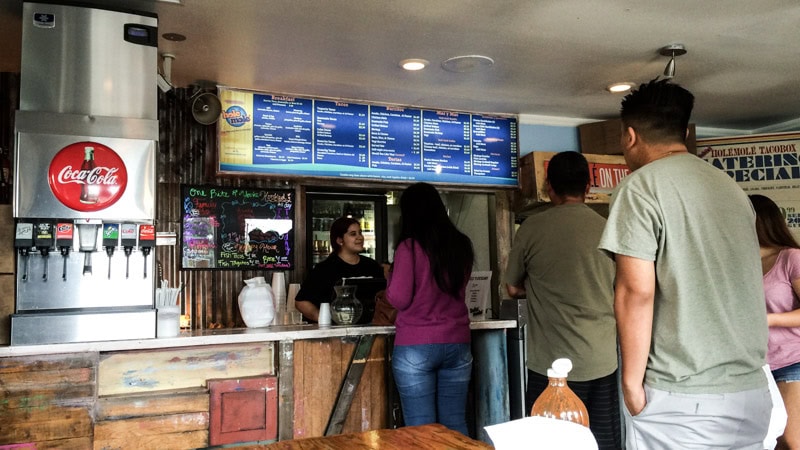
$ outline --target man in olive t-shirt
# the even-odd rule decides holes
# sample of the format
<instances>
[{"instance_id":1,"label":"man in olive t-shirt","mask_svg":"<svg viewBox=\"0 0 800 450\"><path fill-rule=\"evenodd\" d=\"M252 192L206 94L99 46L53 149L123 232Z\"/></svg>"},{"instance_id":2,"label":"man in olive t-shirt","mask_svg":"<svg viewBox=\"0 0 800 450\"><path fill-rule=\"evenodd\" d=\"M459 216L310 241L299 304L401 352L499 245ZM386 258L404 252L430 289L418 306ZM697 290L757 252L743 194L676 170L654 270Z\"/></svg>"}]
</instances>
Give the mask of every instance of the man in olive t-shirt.
<instances>
[{"instance_id":1,"label":"man in olive t-shirt","mask_svg":"<svg viewBox=\"0 0 800 450\"><path fill-rule=\"evenodd\" d=\"M689 448L761 449L769 422L771 401L764 372L767 326L758 243L755 230L755 215L745 194L728 175L688 152L684 141L694 98L688 91L665 80L652 81L627 96L622 102L622 148L627 163L633 172L621 182L612 198L608 221L599 246L616 258L615 309L620 342L622 384L628 449Z\"/></svg>"},{"instance_id":2,"label":"man in olive t-shirt","mask_svg":"<svg viewBox=\"0 0 800 450\"><path fill-rule=\"evenodd\" d=\"M515 297L526 297L528 323L526 336L528 379L526 395L526 412L530 411L535 400L548 385L547 370L555 359L567 357L573 361L573 368L568 375L568 386L581 398L588 410L590 427L601 449L621 449L621 432L617 383L617 344L613 305L614 263L596 248L605 225L605 219L584 203L589 184L589 166L584 156L575 152L564 152L555 155L549 162L547 170L547 184L552 207L527 218L516 233L510 254L505 278L509 294Z\"/></svg>"}]
</instances>

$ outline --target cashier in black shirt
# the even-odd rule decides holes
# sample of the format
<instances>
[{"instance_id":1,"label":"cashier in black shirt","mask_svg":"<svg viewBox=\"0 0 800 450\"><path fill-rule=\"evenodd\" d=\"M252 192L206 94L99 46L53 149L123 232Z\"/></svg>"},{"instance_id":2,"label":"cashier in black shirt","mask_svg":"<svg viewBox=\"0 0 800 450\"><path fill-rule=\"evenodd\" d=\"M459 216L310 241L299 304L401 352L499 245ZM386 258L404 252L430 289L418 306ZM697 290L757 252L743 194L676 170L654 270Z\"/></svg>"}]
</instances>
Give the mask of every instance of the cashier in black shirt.
<instances>
[{"instance_id":1,"label":"cashier in black shirt","mask_svg":"<svg viewBox=\"0 0 800 450\"><path fill-rule=\"evenodd\" d=\"M358 221L352 218L342 217L333 222L330 231L330 240L333 251L326 259L315 266L297 294L295 301L295 308L304 314L304 319L315 324L318 320L320 304L326 302L331 303L335 297L334 285L342 283L342 278L357 277L365 277L384 278L384 269L373 259L360 255L364 250L364 238Z\"/></svg>"}]
</instances>

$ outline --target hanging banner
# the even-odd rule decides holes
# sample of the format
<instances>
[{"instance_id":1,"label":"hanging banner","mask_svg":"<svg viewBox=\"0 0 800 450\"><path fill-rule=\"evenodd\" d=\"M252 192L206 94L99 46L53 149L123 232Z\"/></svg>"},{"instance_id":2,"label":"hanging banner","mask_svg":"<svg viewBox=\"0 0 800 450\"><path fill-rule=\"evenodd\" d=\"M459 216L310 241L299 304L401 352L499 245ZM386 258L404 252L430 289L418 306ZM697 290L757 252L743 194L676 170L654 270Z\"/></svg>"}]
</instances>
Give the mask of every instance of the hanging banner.
<instances>
[{"instance_id":1,"label":"hanging banner","mask_svg":"<svg viewBox=\"0 0 800 450\"><path fill-rule=\"evenodd\" d=\"M800 133L777 133L767 134L706 139L697 139L698 155L733 178L748 195L759 194L769 197L782 209L788 225L796 237L800 238L800 152Z\"/></svg>"}]
</instances>

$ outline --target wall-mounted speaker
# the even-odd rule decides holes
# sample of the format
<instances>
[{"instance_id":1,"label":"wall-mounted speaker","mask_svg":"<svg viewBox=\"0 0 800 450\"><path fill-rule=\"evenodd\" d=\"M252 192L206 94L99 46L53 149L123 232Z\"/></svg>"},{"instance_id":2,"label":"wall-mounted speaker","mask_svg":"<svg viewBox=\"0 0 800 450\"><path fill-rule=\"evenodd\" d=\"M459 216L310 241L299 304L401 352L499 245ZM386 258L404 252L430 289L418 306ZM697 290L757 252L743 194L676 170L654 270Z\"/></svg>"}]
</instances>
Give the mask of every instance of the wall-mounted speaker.
<instances>
[{"instance_id":1,"label":"wall-mounted speaker","mask_svg":"<svg viewBox=\"0 0 800 450\"><path fill-rule=\"evenodd\" d=\"M194 97L191 106L192 115L197 122L204 125L209 125L214 123L219 119L221 112L221 103L218 97L212 93L202 93Z\"/></svg>"}]
</instances>

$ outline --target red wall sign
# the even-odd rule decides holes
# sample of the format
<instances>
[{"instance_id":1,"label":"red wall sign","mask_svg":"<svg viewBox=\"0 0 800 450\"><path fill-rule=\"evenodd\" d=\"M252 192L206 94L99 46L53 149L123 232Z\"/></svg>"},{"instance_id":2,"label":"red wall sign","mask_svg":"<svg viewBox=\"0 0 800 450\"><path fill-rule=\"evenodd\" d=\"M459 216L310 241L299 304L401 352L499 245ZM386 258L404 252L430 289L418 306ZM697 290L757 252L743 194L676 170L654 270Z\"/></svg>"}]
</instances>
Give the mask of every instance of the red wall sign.
<instances>
[{"instance_id":1,"label":"red wall sign","mask_svg":"<svg viewBox=\"0 0 800 450\"><path fill-rule=\"evenodd\" d=\"M116 203L126 190L128 180L127 171L121 157L112 149L102 144L95 142L85 141L71 144L63 148L53 157L48 170L48 182L51 190L56 198L65 205L75 210L83 212L90 212L102 210Z\"/></svg>"}]
</instances>

